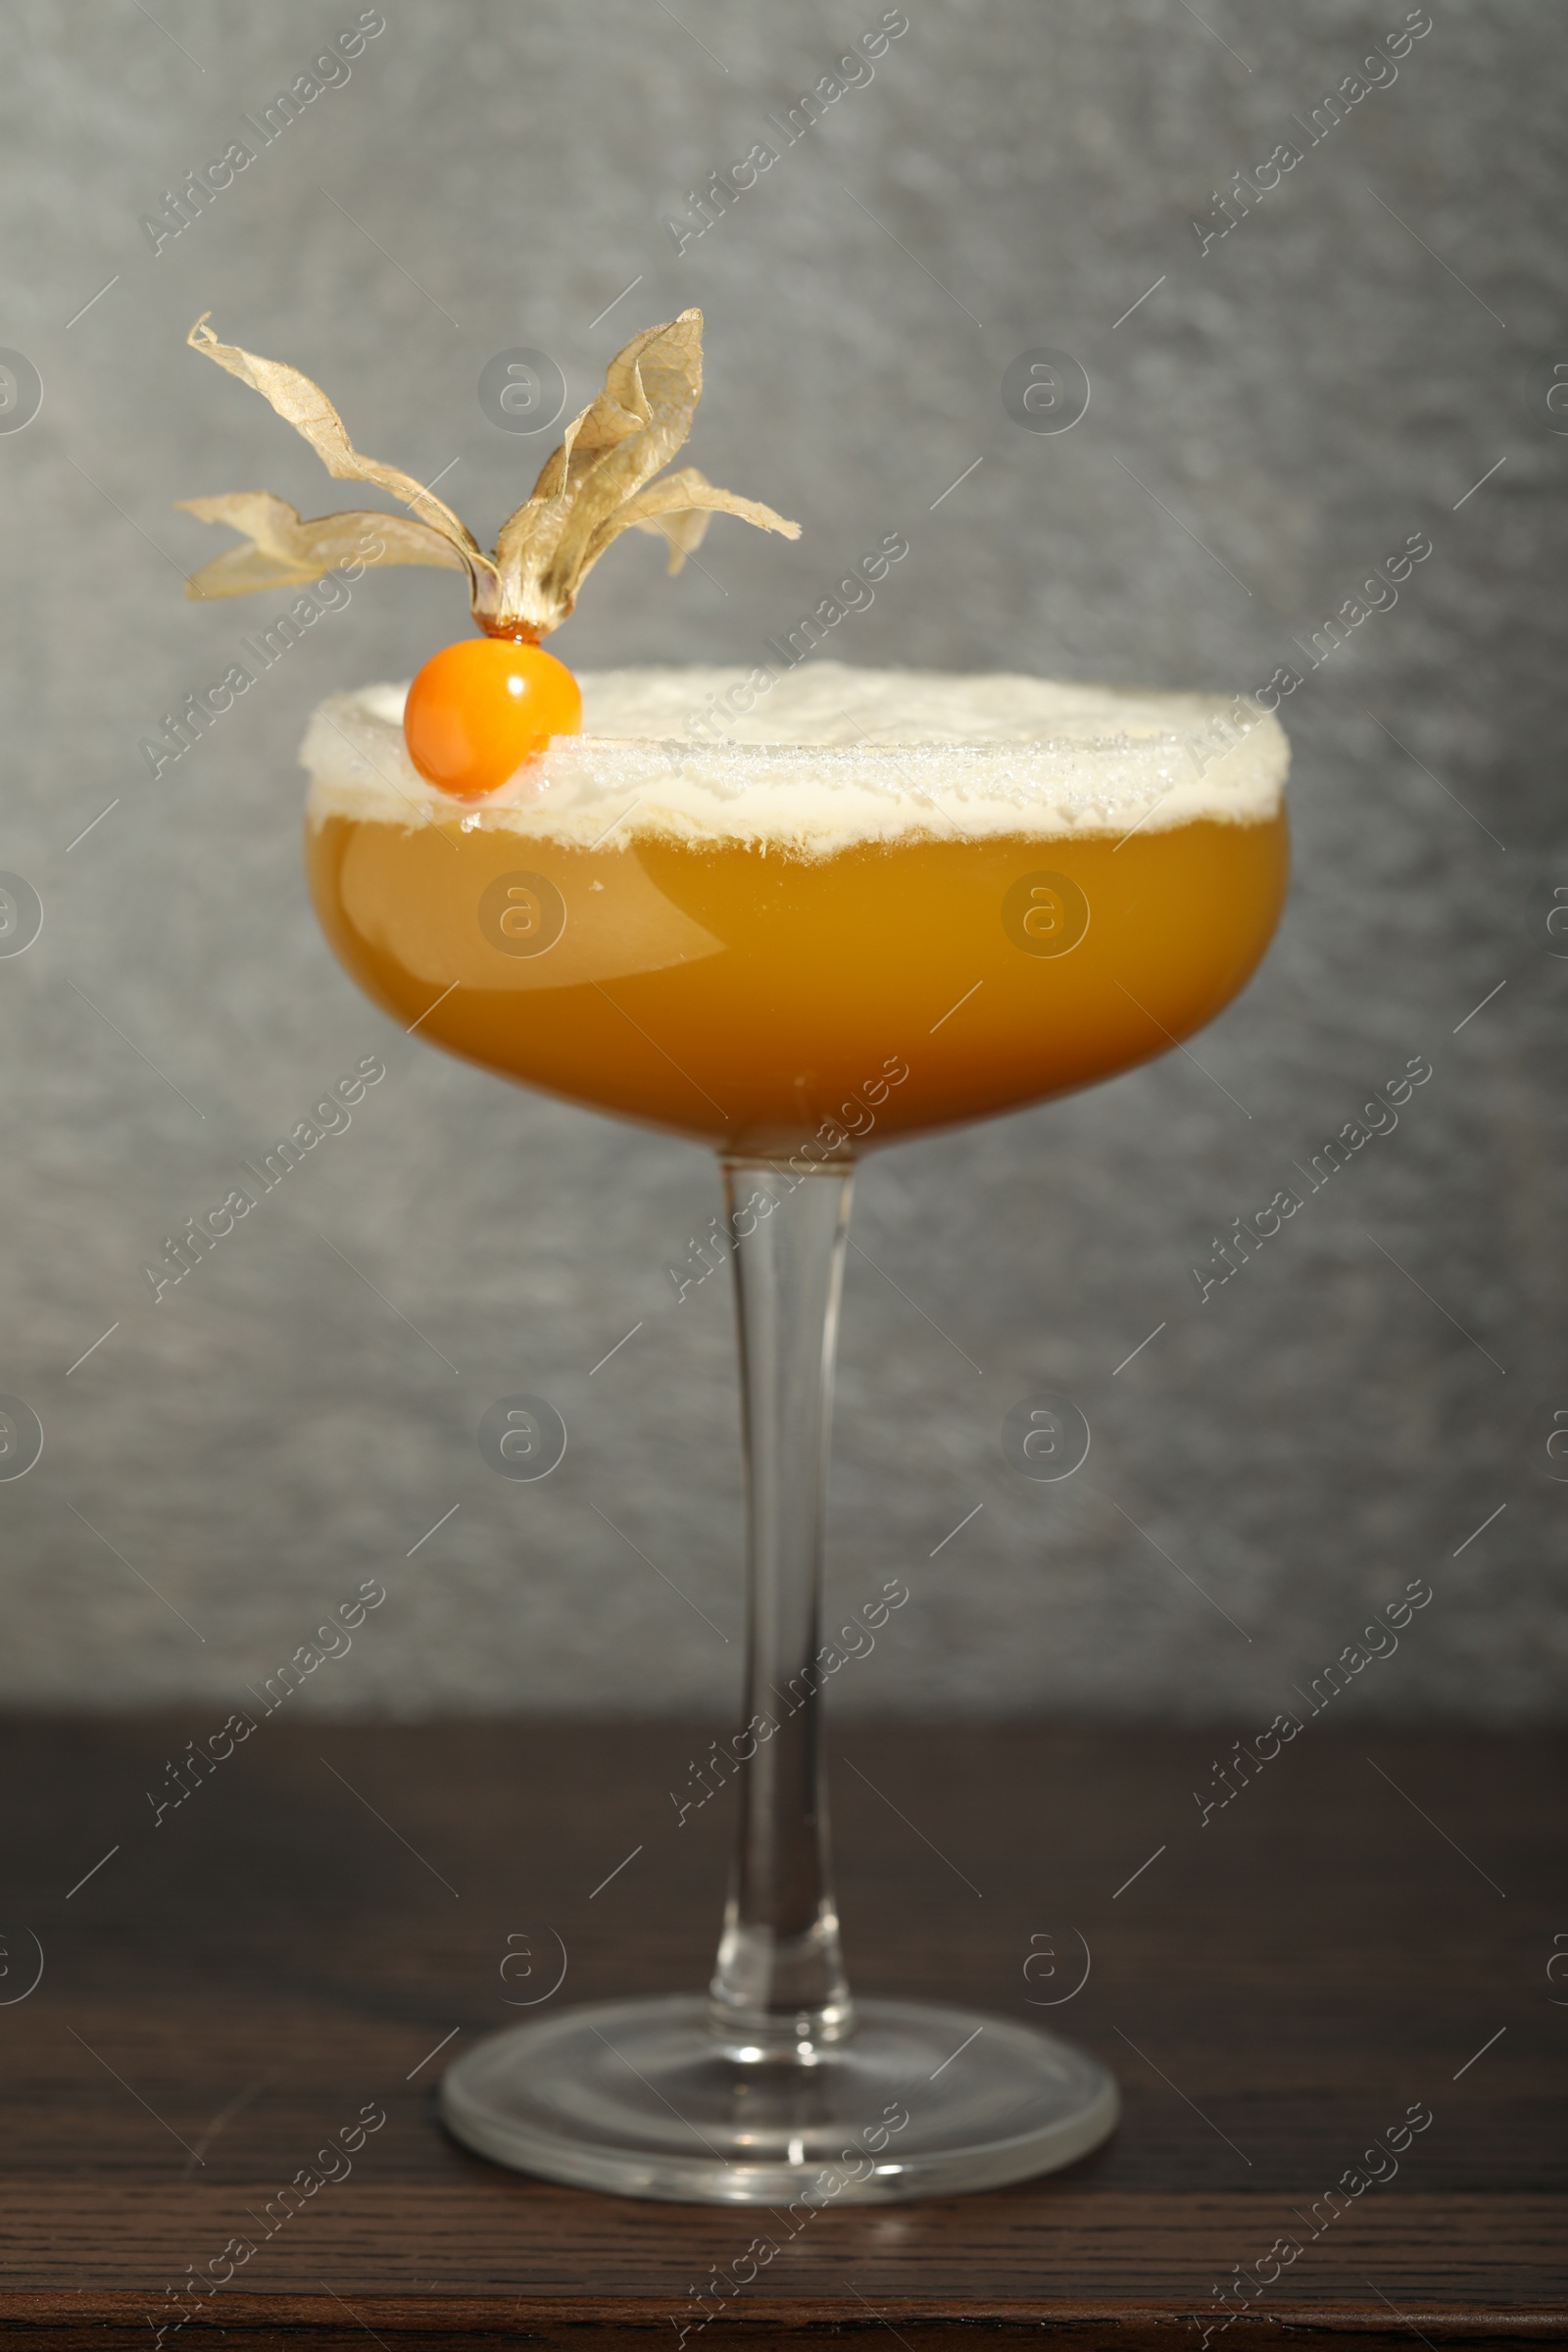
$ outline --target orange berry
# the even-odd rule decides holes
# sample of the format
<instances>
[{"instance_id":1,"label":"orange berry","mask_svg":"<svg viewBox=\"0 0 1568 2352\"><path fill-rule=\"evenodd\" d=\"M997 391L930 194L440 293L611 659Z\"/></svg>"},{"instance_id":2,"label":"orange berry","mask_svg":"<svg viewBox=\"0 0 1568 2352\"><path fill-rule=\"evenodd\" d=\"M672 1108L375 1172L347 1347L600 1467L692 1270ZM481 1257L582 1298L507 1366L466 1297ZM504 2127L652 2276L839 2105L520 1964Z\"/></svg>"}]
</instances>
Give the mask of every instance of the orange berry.
<instances>
[{"instance_id":1,"label":"orange berry","mask_svg":"<svg viewBox=\"0 0 1568 2352\"><path fill-rule=\"evenodd\" d=\"M564 664L537 645L475 636L443 648L421 667L409 690L403 727L410 758L422 777L451 795L471 800L489 794L506 782L525 760L542 750L551 736L581 731L581 695L576 681Z\"/></svg>"}]
</instances>

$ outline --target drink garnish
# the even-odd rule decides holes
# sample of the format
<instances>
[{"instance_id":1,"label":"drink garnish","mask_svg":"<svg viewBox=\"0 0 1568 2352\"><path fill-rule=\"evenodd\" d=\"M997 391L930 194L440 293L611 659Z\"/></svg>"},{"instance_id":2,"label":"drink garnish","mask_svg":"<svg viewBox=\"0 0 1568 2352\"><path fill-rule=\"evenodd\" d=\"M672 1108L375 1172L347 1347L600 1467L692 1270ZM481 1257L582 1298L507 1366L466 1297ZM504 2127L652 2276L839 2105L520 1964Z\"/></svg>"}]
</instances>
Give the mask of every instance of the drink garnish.
<instances>
[{"instance_id":1,"label":"drink garnish","mask_svg":"<svg viewBox=\"0 0 1568 2352\"><path fill-rule=\"evenodd\" d=\"M494 790L554 734L580 730L580 697L570 671L537 643L570 615L583 578L621 531L634 527L665 539L671 575L696 549L715 512L795 539L801 528L763 504L715 487L693 466L662 473L688 437L702 390L702 313L690 308L673 321L640 331L609 364L603 391L575 417L487 556L453 510L409 474L359 453L326 395L302 371L218 340L204 313L187 343L256 390L313 446L334 478L372 482L412 510L410 516L355 510L308 519L270 492L247 491L176 502L201 520L223 522L245 540L191 575L185 593L197 601L306 582L346 562L427 564L466 572L473 617L484 637L442 649L414 680L404 724L411 757L425 779L462 798Z\"/></svg>"}]
</instances>

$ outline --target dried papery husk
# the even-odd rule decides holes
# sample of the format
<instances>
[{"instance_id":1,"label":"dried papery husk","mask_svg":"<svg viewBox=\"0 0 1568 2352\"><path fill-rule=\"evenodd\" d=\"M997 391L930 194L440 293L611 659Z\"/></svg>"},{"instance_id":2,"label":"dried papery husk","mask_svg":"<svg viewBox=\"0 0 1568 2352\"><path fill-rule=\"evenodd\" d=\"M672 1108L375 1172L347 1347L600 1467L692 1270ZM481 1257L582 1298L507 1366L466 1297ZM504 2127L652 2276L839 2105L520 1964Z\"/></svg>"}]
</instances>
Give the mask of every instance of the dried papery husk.
<instances>
[{"instance_id":1,"label":"dried papery husk","mask_svg":"<svg viewBox=\"0 0 1568 2352\"><path fill-rule=\"evenodd\" d=\"M666 569L671 576L680 571L686 556L701 546L713 513L731 514L762 529L782 529L790 536L798 536L798 526L791 528L764 505L714 487L696 467L683 467L656 482L629 501L611 518L611 528L598 534L582 570L586 571L623 527L633 527L665 538L671 550Z\"/></svg>"},{"instance_id":2,"label":"dried papery husk","mask_svg":"<svg viewBox=\"0 0 1568 2352\"><path fill-rule=\"evenodd\" d=\"M421 484L402 470L368 458L354 448L334 407L321 390L299 370L220 341L207 323L209 312L191 329L186 342L254 389L312 445L333 478L369 481L382 488L425 517L429 523L466 557L478 554L477 544L457 515Z\"/></svg>"},{"instance_id":3,"label":"dried papery husk","mask_svg":"<svg viewBox=\"0 0 1568 2352\"><path fill-rule=\"evenodd\" d=\"M417 520L377 511L346 511L307 520L283 500L269 492L239 492L175 503L204 521L222 521L251 542L215 559L187 580L187 595L194 599L221 598L264 588L307 582L341 564L418 564L466 571L464 556L442 534Z\"/></svg>"},{"instance_id":4,"label":"dried papery husk","mask_svg":"<svg viewBox=\"0 0 1568 2352\"><path fill-rule=\"evenodd\" d=\"M665 539L671 574L699 545L713 513L731 514L760 528L798 538L800 527L762 504L717 488L692 466L654 480L688 437L702 390L702 313L695 309L634 337L609 365L604 390L572 422L542 469L530 496L503 524L493 558L486 556L456 514L410 475L358 453L327 397L301 371L219 341L202 316L186 341L256 390L312 444L334 477L373 482L413 509L416 519L360 511L308 519L268 492L243 492L178 502L201 519L224 522L249 542L209 564L187 582L187 595L203 599L302 582L342 562L424 564L466 571L474 617L489 633L537 639L568 617L583 578L622 529L638 528Z\"/></svg>"}]
</instances>

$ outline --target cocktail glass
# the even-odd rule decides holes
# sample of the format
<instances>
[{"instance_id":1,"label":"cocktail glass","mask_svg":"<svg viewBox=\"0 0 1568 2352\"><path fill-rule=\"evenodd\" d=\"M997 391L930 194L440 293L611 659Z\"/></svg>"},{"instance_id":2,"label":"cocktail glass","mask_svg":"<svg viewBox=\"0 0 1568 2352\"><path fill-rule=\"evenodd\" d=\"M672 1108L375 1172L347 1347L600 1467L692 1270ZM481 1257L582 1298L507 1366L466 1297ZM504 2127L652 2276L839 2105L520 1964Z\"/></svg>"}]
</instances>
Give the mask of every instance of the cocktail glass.
<instances>
[{"instance_id":1,"label":"cocktail glass","mask_svg":"<svg viewBox=\"0 0 1568 2352\"><path fill-rule=\"evenodd\" d=\"M732 1884L710 1993L571 2007L487 2037L446 2071L441 2112L457 2137L500 2163L580 2185L670 2200L769 2205L886 2200L996 2185L1072 2162L1111 2132L1119 2109L1114 2081L1088 2053L1030 2025L951 2005L852 1997L840 1957L819 1735L823 1494L839 1293L855 1159L899 1139L1036 1102L1114 1075L1180 1043L1235 997L1262 956L1281 910L1288 870L1282 730L1254 705L812 665L763 686L753 673L622 672L583 678L586 724L483 805L453 802L420 781L403 754L398 690L333 698L312 727L307 856L318 914L339 958L371 999L427 1040L501 1075L714 1146L722 1163L725 1250L736 1277L749 1531L749 1634L741 1731L731 1742L740 1817ZM1063 1440L1048 1414L1024 1441L1037 1451Z\"/></svg>"}]
</instances>

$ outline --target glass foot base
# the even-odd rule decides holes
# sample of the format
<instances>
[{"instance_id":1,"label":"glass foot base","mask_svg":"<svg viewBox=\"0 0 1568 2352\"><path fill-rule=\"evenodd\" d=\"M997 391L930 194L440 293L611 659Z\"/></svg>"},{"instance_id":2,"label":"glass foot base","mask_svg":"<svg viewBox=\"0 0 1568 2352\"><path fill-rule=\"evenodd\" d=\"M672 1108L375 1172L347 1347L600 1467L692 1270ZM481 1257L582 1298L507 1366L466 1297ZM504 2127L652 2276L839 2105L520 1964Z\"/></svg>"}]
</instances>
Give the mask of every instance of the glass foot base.
<instances>
[{"instance_id":1,"label":"glass foot base","mask_svg":"<svg viewBox=\"0 0 1568 2352\"><path fill-rule=\"evenodd\" d=\"M670 2201L761 2206L891 2201L1000 2185L1069 2164L1104 2140L1118 2121L1119 2097L1112 2076L1077 2047L1025 2024L959 2008L879 1999L857 2004L858 2029L846 2042L818 2050L810 2063L734 2059L713 2041L706 1997L680 1996L581 2006L490 2035L446 2070L440 2107L446 2127L470 2149L509 2167L583 2187Z\"/></svg>"}]
</instances>

